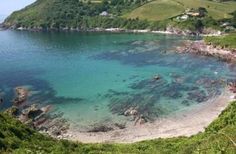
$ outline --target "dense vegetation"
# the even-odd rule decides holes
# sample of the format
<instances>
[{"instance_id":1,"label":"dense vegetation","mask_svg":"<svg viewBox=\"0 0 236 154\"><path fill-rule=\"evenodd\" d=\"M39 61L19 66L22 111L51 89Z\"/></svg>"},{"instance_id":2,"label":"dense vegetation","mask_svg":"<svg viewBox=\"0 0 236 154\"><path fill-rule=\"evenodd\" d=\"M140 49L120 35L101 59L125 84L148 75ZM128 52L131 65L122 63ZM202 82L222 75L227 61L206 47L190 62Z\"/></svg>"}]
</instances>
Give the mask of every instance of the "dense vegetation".
<instances>
[{"instance_id":1,"label":"dense vegetation","mask_svg":"<svg viewBox=\"0 0 236 154\"><path fill-rule=\"evenodd\" d=\"M213 46L218 46L223 48L234 49L236 48L236 33L231 34L222 36L209 36L204 38L204 41L208 44L215 45Z\"/></svg>"},{"instance_id":2,"label":"dense vegetation","mask_svg":"<svg viewBox=\"0 0 236 154\"><path fill-rule=\"evenodd\" d=\"M40 30L54 29L67 30L71 29L82 30L93 30L96 28L110 28L135 29L165 30L169 26L177 27L177 28L200 32L205 28L221 29L220 24L226 21L232 22L236 19L232 18L235 14L231 12L236 11L236 2L230 1L221 3L217 2L213 2L206 0L202 1L198 0L160 0L156 1L140 0L104 0L92 1L70 0L37 0L36 2L21 10L15 12L5 20L4 24L7 28L11 26L15 28L21 27L26 28ZM187 20L175 20L177 16L181 16L181 14L185 12L187 8L192 8L198 10L203 7L206 11L206 15L198 17L191 17ZM225 19L221 21L217 20L223 18Z\"/></svg>"},{"instance_id":3,"label":"dense vegetation","mask_svg":"<svg viewBox=\"0 0 236 154\"><path fill-rule=\"evenodd\" d=\"M232 102L227 109L224 110L219 117L207 127L204 133L200 133L194 136L190 137L181 137L165 139L159 139L140 142L132 144L88 144L76 143L64 140L56 140L46 136L40 134L33 130L28 128L10 116L4 113L0 113L0 153L66 153L120 153L149 153L184 153L188 154L193 153L235 153L236 149L236 113L236 102Z\"/></svg>"},{"instance_id":4,"label":"dense vegetation","mask_svg":"<svg viewBox=\"0 0 236 154\"><path fill-rule=\"evenodd\" d=\"M147 2L144 0L132 0L128 1L122 0L112 0L110 1L104 0L98 3L90 2L92 1L84 2L77 0L39 0L22 10L15 12L5 21L5 25L13 25L17 27L24 27L33 28L38 27L46 29L49 28L55 28L59 29L66 28L75 28L86 29L99 27L104 28L112 26L115 27L125 27L129 28L129 24L137 25L141 25L144 23L138 23L138 19L128 20L122 19L118 17L123 13L129 10L137 7ZM105 15L99 15L104 12L105 10Z\"/></svg>"}]
</instances>

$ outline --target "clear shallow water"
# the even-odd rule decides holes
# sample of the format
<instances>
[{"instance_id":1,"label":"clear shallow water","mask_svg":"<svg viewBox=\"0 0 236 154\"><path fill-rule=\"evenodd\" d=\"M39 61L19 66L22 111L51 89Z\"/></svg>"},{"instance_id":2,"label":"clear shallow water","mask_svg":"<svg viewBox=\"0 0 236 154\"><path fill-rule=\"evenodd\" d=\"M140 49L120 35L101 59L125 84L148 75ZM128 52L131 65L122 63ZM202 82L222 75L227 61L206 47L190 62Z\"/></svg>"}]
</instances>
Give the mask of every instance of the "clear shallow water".
<instances>
[{"instance_id":1,"label":"clear shallow water","mask_svg":"<svg viewBox=\"0 0 236 154\"><path fill-rule=\"evenodd\" d=\"M13 88L17 86L28 86L31 90L33 94L30 99L31 102L41 104L52 104L56 112L62 112L66 118L79 128L86 128L92 125L100 123L125 123L131 119L122 115L125 111L131 107L136 107L139 113L142 114L151 121L161 116L167 116L173 113L188 109L192 107L192 105L204 102L213 97L220 94L225 85L225 81L234 79L235 73L235 66L221 62L214 58L204 57L185 54L177 54L171 51L175 50L176 45L189 38L174 36L151 34L116 34L94 33L39 33L8 31L0 31L0 88L4 94L4 98L9 103L4 103L1 107L2 109L10 106L10 101L13 96ZM156 81L152 79L157 74L161 76L161 80Z\"/></svg>"}]
</instances>

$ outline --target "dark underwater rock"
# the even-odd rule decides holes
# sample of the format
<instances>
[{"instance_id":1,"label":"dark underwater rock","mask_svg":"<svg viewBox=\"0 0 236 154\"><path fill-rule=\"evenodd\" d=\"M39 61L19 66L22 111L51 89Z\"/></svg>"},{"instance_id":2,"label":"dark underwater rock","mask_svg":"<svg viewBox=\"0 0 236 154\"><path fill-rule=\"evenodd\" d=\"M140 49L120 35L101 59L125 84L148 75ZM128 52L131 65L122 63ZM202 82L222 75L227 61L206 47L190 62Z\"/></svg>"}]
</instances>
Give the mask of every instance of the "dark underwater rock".
<instances>
[{"instance_id":1,"label":"dark underwater rock","mask_svg":"<svg viewBox=\"0 0 236 154\"><path fill-rule=\"evenodd\" d=\"M156 80L160 80L161 78L161 76L159 75L155 75L153 79Z\"/></svg>"},{"instance_id":2,"label":"dark underwater rock","mask_svg":"<svg viewBox=\"0 0 236 154\"><path fill-rule=\"evenodd\" d=\"M184 100L180 103L186 106L189 106L190 104L188 100Z\"/></svg>"},{"instance_id":3,"label":"dark underwater rock","mask_svg":"<svg viewBox=\"0 0 236 154\"><path fill-rule=\"evenodd\" d=\"M126 127L126 125L124 124L115 123L114 126L118 127L120 129L125 129Z\"/></svg>"},{"instance_id":4,"label":"dark underwater rock","mask_svg":"<svg viewBox=\"0 0 236 154\"><path fill-rule=\"evenodd\" d=\"M197 91L192 91L188 93L188 99L191 100L198 102L198 103L206 101L208 98L206 94L203 90L195 90Z\"/></svg>"},{"instance_id":5,"label":"dark underwater rock","mask_svg":"<svg viewBox=\"0 0 236 154\"><path fill-rule=\"evenodd\" d=\"M167 92L163 95L165 96L173 99L181 98L183 96L179 91L173 90L171 90Z\"/></svg>"},{"instance_id":6,"label":"dark underwater rock","mask_svg":"<svg viewBox=\"0 0 236 154\"><path fill-rule=\"evenodd\" d=\"M113 130L115 129L109 126L101 125L100 126L96 126L88 131L89 132L108 132Z\"/></svg>"}]
</instances>

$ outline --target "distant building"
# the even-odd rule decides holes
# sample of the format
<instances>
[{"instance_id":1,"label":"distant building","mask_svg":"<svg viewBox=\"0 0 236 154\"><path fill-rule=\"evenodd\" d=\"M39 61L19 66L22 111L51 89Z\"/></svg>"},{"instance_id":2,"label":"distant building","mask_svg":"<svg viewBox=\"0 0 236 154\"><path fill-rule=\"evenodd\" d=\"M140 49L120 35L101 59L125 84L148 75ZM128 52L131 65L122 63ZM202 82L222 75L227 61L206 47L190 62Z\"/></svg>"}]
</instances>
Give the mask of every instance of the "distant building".
<instances>
[{"instance_id":1,"label":"distant building","mask_svg":"<svg viewBox=\"0 0 236 154\"><path fill-rule=\"evenodd\" d=\"M186 9L185 12L186 15L197 17L200 16L200 12L198 10L192 9Z\"/></svg>"},{"instance_id":2,"label":"distant building","mask_svg":"<svg viewBox=\"0 0 236 154\"><path fill-rule=\"evenodd\" d=\"M177 20L186 20L190 17L187 15L181 15L183 16L179 16L178 15Z\"/></svg>"},{"instance_id":3,"label":"distant building","mask_svg":"<svg viewBox=\"0 0 236 154\"><path fill-rule=\"evenodd\" d=\"M221 26L221 27L225 27L230 26L230 23L228 22L224 22Z\"/></svg>"},{"instance_id":4,"label":"distant building","mask_svg":"<svg viewBox=\"0 0 236 154\"><path fill-rule=\"evenodd\" d=\"M106 11L102 11L104 12L100 13L100 16L109 16L109 13Z\"/></svg>"}]
</instances>

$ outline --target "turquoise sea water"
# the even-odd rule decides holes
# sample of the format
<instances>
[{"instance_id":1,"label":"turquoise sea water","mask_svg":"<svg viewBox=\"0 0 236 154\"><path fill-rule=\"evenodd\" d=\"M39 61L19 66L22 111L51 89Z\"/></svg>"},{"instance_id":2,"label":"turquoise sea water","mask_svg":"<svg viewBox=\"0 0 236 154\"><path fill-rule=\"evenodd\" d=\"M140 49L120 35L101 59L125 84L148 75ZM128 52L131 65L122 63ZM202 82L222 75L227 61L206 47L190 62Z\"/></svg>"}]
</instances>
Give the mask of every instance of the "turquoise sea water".
<instances>
[{"instance_id":1,"label":"turquoise sea water","mask_svg":"<svg viewBox=\"0 0 236 154\"><path fill-rule=\"evenodd\" d=\"M143 115L151 121L161 116L168 116L172 113L186 110L195 104L203 103L215 96L221 94L221 90L225 87L226 81L233 80L236 74L236 67L220 61L214 58L185 54L175 54L175 47L185 40L190 38L169 35L147 34L130 34L88 33L42 33L11 31L0 31L0 88L6 102L0 106L2 109L10 106L12 98L14 94L13 88L17 86L26 86L30 88L32 95L29 101L41 105L52 104L55 112L61 112L65 118L81 129L86 128L99 123L124 123L130 120L122 114L131 107L136 107L139 113ZM156 75L160 75L161 79L156 81L152 78Z\"/></svg>"}]
</instances>

